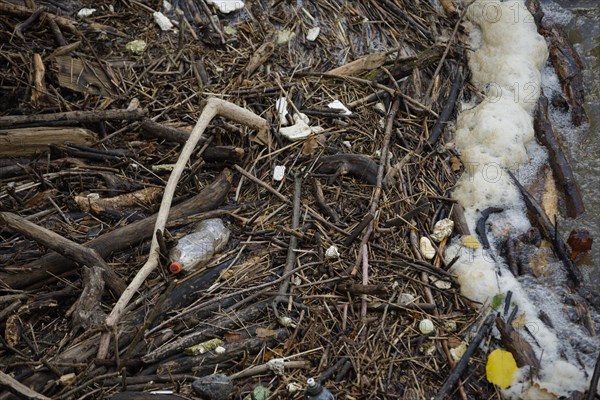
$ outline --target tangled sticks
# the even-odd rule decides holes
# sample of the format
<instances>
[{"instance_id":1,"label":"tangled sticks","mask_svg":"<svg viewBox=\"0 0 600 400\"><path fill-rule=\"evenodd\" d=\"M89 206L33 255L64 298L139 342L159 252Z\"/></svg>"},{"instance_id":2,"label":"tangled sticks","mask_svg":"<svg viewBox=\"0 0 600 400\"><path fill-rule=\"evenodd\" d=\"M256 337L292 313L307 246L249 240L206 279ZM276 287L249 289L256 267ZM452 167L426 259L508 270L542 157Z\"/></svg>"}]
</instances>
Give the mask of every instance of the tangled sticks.
<instances>
[{"instance_id":1,"label":"tangled sticks","mask_svg":"<svg viewBox=\"0 0 600 400\"><path fill-rule=\"evenodd\" d=\"M110 333L116 326L129 302L148 276L159 265L159 245L155 232L164 230L175 190L182 173L196 145L201 139L208 125L213 118L219 115L263 132L267 131L269 127L266 120L247 110L226 101L214 98L209 98L189 138L184 146L167 183L155 225L148 259L125 290L106 319L107 332L102 335L98 352L98 358L102 359L106 358L110 342Z\"/></svg>"}]
</instances>

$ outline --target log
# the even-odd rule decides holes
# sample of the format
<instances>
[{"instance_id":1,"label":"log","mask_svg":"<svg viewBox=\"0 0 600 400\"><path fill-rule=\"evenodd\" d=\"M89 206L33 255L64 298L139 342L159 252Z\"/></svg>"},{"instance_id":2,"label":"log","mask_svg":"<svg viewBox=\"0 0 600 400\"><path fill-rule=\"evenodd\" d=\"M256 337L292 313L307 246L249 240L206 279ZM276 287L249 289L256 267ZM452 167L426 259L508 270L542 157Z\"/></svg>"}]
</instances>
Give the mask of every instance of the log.
<instances>
[{"instance_id":1,"label":"log","mask_svg":"<svg viewBox=\"0 0 600 400\"><path fill-rule=\"evenodd\" d=\"M33 124L38 124L59 123L63 124L76 123L91 123L112 120L126 120L130 121L143 119L147 114L147 109L135 109L131 110L121 109L114 109L112 110L76 111L44 114L22 115L13 115L0 117L0 128L5 127L10 127L18 125Z\"/></svg>"},{"instance_id":2,"label":"log","mask_svg":"<svg viewBox=\"0 0 600 400\"><path fill-rule=\"evenodd\" d=\"M126 248L147 239L152 236L157 214L145 219L128 225L105 234L85 244L85 246L94 250L103 258L109 257L112 253ZM76 268L75 261L53 252L25 266L25 268L31 268L31 272L27 274L10 275L6 274L0 274L0 281L14 289L22 289L55 276L71 271ZM169 219L172 220L213 209L222 203L230 190L232 177L231 172L225 169L211 184L207 186L197 195L173 208L169 214Z\"/></svg>"},{"instance_id":3,"label":"log","mask_svg":"<svg viewBox=\"0 0 600 400\"><path fill-rule=\"evenodd\" d=\"M47 151L50 144L62 144L66 142L70 142L82 144L91 144L98 139L93 132L87 129L79 128L43 127L33 128L0 129L0 156L16 157L34 155L36 152ZM0 121L1 126L3 121Z\"/></svg>"},{"instance_id":4,"label":"log","mask_svg":"<svg viewBox=\"0 0 600 400\"><path fill-rule=\"evenodd\" d=\"M549 154L549 162L555 179L559 187L564 193L567 211L567 215L572 218L576 218L586 211L583 203L583 199L576 181L570 164L561 148L560 143L554 131L548 115L548 100L542 93L538 101L538 105L534 119L534 126L536 137L540 143L544 145L547 149Z\"/></svg>"}]
</instances>

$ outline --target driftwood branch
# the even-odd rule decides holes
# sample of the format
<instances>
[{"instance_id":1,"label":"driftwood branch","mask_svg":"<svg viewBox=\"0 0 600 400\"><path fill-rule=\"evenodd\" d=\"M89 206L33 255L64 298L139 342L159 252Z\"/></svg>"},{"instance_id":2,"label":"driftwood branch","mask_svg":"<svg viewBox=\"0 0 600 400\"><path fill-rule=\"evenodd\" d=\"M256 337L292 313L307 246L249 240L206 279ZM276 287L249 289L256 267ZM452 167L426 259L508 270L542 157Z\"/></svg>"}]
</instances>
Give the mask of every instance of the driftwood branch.
<instances>
[{"instance_id":1,"label":"driftwood branch","mask_svg":"<svg viewBox=\"0 0 600 400\"><path fill-rule=\"evenodd\" d=\"M534 120L534 128L537 139L547 148L549 155L549 161L557 187L563 190L567 211L567 215L572 218L576 218L585 211L583 199L576 181L570 164L561 148L560 144L549 119L548 110L548 99L542 94L538 101L537 108Z\"/></svg>"},{"instance_id":2,"label":"driftwood branch","mask_svg":"<svg viewBox=\"0 0 600 400\"><path fill-rule=\"evenodd\" d=\"M79 123L89 123L112 120L139 120L144 118L148 112L147 109L134 109L132 110L120 109L114 110L75 111L45 114L21 115L15 115L0 117L0 127L14 127L20 125L60 123L60 124Z\"/></svg>"},{"instance_id":3,"label":"driftwood branch","mask_svg":"<svg viewBox=\"0 0 600 400\"><path fill-rule=\"evenodd\" d=\"M125 249L150 237L154 232L153 228L156 221L157 214L143 220L132 223L107 233L83 245L96 251L99 256L105 258L117 251ZM31 263L23 266L32 270L27 274L12 275L8 274L0 274L0 279L5 285L14 289L22 289L46 280L51 277L63 274L76 268L75 260L57 253L50 253ZM229 170L224 170L211 184L207 186L198 194L173 208L169 214L169 222L175 223L191 215L216 208L224 199L231 187L231 174Z\"/></svg>"},{"instance_id":4,"label":"driftwood branch","mask_svg":"<svg viewBox=\"0 0 600 400\"><path fill-rule=\"evenodd\" d=\"M73 242L61 236L54 232L33 223L15 214L7 212L0 212L0 222L13 231L18 232L42 245L59 253L81 264L91 267L97 266L101 268L103 272L103 277L112 293L119 297L122 294L126 286L122 280L105 262L102 258L95 250Z\"/></svg>"},{"instance_id":5,"label":"driftwood branch","mask_svg":"<svg viewBox=\"0 0 600 400\"><path fill-rule=\"evenodd\" d=\"M179 180L195 147L211 120L219 114L236 122L241 123L257 130L265 131L269 128L266 120L249 111L228 102L214 98L209 98L188 140L182 150L179 158L168 180L153 231L164 231L173 196ZM117 324L126 306L151 272L158 266L159 258L159 248L157 239L154 233L148 259L140 269L116 304L107 318L106 323L109 332ZM105 333L102 337L98 354L98 358L105 358L110 340L109 334Z\"/></svg>"},{"instance_id":6,"label":"driftwood branch","mask_svg":"<svg viewBox=\"0 0 600 400\"><path fill-rule=\"evenodd\" d=\"M539 204L527 191L510 171L507 171L509 175L522 194L525 203L528 210L535 220L544 238L554 244L554 249L557 255L561 259L571 283L576 287L580 285L582 281L582 275L577 265L572 262L568 253L566 244L558 233L556 228L552 223L543 209Z\"/></svg>"},{"instance_id":7,"label":"driftwood branch","mask_svg":"<svg viewBox=\"0 0 600 400\"><path fill-rule=\"evenodd\" d=\"M19 395L29 399L44 400L51 400L47 397L22 384L10 376L1 371L0 372L0 386L4 386L9 388L14 392L19 394Z\"/></svg>"}]
</instances>

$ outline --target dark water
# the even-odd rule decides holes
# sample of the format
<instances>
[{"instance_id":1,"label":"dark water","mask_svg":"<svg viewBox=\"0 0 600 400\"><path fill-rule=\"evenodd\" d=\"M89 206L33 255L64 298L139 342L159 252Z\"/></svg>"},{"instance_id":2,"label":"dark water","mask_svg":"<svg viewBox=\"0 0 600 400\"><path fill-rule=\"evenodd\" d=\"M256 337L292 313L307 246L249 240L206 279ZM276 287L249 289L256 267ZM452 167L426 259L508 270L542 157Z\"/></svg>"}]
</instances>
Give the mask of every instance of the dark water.
<instances>
[{"instance_id":1,"label":"dark water","mask_svg":"<svg viewBox=\"0 0 600 400\"><path fill-rule=\"evenodd\" d=\"M576 220L562 220L560 230L567 236L571 228L580 227L588 228L594 237L594 243L591 253L581 262L580 267L592 286L600 289L600 0L543 0L542 6L547 16L562 24L568 33L569 39L583 59L586 65L584 76L586 91L586 101L585 108L590 121L589 126L578 129L566 126L560 130L569 146L567 152L570 156L572 166L583 195L586 208L586 213Z\"/></svg>"}]
</instances>

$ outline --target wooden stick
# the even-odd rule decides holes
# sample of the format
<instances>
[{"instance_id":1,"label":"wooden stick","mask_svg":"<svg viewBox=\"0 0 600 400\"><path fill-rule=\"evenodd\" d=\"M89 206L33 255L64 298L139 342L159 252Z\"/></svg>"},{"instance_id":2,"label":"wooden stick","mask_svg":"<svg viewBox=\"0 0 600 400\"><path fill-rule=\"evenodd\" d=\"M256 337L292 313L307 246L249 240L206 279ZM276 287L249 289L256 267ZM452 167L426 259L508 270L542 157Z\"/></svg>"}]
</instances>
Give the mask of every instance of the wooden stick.
<instances>
[{"instance_id":1,"label":"wooden stick","mask_svg":"<svg viewBox=\"0 0 600 400\"><path fill-rule=\"evenodd\" d=\"M578 287L582 281L582 275L577 265L572 262L569 256L566 245L556 228L540 205L527 191L510 171L506 171L520 191L522 195L527 208L534 217L541 232L544 238L553 244L555 252L562 262L572 285Z\"/></svg>"},{"instance_id":2,"label":"wooden stick","mask_svg":"<svg viewBox=\"0 0 600 400\"><path fill-rule=\"evenodd\" d=\"M112 293L119 297L127 287L125 283L105 262L102 258L95 250L73 242L61 236L54 232L33 223L15 214L7 212L0 212L0 222L13 231L20 233L29 238L79 263L90 267L99 266L103 271L103 277Z\"/></svg>"},{"instance_id":3,"label":"wooden stick","mask_svg":"<svg viewBox=\"0 0 600 400\"><path fill-rule=\"evenodd\" d=\"M220 99L210 98L200 116L184 147L167 183L153 232L151 246L148 259L133 279L113 308L106 321L107 331L102 336L97 357L101 359L106 357L110 340L110 332L115 327L129 302L151 272L158 266L159 258L159 247L155 232L164 231L173 196L182 173L197 144L211 120L219 114L234 121L262 131L268 130L269 126L266 120L247 110Z\"/></svg>"},{"instance_id":4,"label":"wooden stick","mask_svg":"<svg viewBox=\"0 0 600 400\"><path fill-rule=\"evenodd\" d=\"M472 341L456 366L449 375L447 379L439 390L437 394L434 398L434 400L442 400L448 398L448 393L453 387L460 377L462 373L467 366L471 357L475 352L484 338L488 335L493 326L494 322L493 314L488 314L478 333Z\"/></svg>"},{"instance_id":5,"label":"wooden stick","mask_svg":"<svg viewBox=\"0 0 600 400\"><path fill-rule=\"evenodd\" d=\"M534 119L534 126L536 137L547 149L549 154L549 162L558 188L562 189L564 194L567 211L567 215L572 218L576 218L585 211L583 199L576 181L570 164L561 148L560 143L554 131L548 115L548 101L542 92L538 102L536 113Z\"/></svg>"},{"instance_id":6,"label":"wooden stick","mask_svg":"<svg viewBox=\"0 0 600 400\"><path fill-rule=\"evenodd\" d=\"M22 115L15 115L0 117L0 127L14 127L18 125L29 124L37 124L60 123L64 124L73 123L88 123L112 120L140 120L144 118L148 112L147 109L136 109L132 110L120 109L114 110L104 110L78 111L44 114Z\"/></svg>"},{"instance_id":7,"label":"wooden stick","mask_svg":"<svg viewBox=\"0 0 600 400\"><path fill-rule=\"evenodd\" d=\"M0 385L5 386L11 388L15 392L25 397L30 399L43 400L51 400L51 399L37 392L22 384L10 376L1 371L0 372Z\"/></svg>"}]
</instances>

